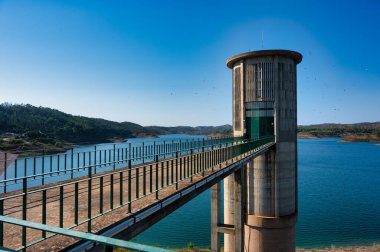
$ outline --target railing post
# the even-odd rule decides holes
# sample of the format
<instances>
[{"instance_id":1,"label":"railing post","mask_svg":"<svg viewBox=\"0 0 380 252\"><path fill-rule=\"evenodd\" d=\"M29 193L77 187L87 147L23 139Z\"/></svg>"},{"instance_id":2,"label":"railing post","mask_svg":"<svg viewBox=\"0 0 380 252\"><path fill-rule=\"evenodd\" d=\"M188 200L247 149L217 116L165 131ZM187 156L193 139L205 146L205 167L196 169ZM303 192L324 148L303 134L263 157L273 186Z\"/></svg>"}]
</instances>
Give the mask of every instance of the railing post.
<instances>
[{"instance_id":1,"label":"railing post","mask_svg":"<svg viewBox=\"0 0 380 252\"><path fill-rule=\"evenodd\" d=\"M94 145L94 172L96 175L97 171L97 147L98 146Z\"/></svg>"},{"instance_id":2,"label":"railing post","mask_svg":"<svg viewBox=\"0 0 380 252\"><path fill-rule=\"evenodd\" d=\"M136 167L135 170L135 179L136 177L135 182L135 183L136 189L135 187L136 193L135 191L136 199L139 198L139 167Z\"/></svg>"},{"instance_id":3,"label":"railing post","mask_svg":"<svg viewBox=\"0 0 380 252\"><path fill-rule=\"evenodd\" d=\"M166 163L166 186L170 185L169 184L169 160L167 160Z\"/></svg>"},{"instance_id":4,"label":"railing post","mask_svg":"<svg viewBox=\"0 0 380 252\"><path fill-rule=\"evenodd\" d=\"M131 197L132 194L131 189L132 188L131 185L131 171L132 167L131 160L130 158L128 161L128 213L129 213L133 212L131 210L131 206L132 202Z\"/></svg>"},{"instance_id":5,"label":"railing post","mask_svg":"<svg viewBox=\"0 0 380 252\"><path fill-rule=\"evenodd\" d=\"M113 144L113 170L115 170L116 166L116 146L117 145Z\"/></svg>"},{"instance_id":6,"label":"railing post","mask_svg":"<svg viewBox=\"0 0 380 252\"><path fill-rule=\"evenodd\" d=\"M4 224L1 220L0 223L0 246L4 246ZM2 200L0 200L0 215L3 216L4 214L4 201Z\"/></svg>"},{"instance_id":7,"label":"railing post","mask_svg":"<svg viewBox=\"0 0 380 252\"><path fill-rule=\"evenodd\" d=\"M91 150L89 153L89 160L88 177L88 193L87 210L87 217L88 219L87 230L90 234L91 232L91 220L92 202L92 174L91 157Z\"/></svg>"},{"instance_id":8,"label":"railing post","mask_svg":"<svg viewBox=\"0 0 380 252\"><path fill-rule=\"evenodd\" d=\"M64 174L67 174L67 155L65 152L64 157Z\"/></svg>"},{"instance_id":9,"label":"railing post","mask_svg":"<svg viewBox=\"0 0 380 252\"><path fill-rule=\"evenodd\" d=\"M206 166L206 157L205 148L203 144L202 151L202 158L203 164L201 168L202 170L202 177L203 175L203 178L205 173L204 173ZM204 143L204 139L203 137L203 141Z\"/></svg>"},{"instance_id":10,"label":"railing post","mask_svg":"<svg viewBox=\"0 0 380 252\"><path fill-rule=\"evenodd\" d=\"M156 200L158 200L158 187L159 189L158 184L158 156L157 153L155 157L156 169Z\"/></svg>"},{"instance_id":11,"label":"railing post","mask_svg":"<svg viewBox=\"0 0 380 252\"><path fill-rule=\"evenodd\" d=\"M42 185L46 184L45 183L45 150L43 150L42 155L42 169L41 167L42 171L42 179L41 177L42 181Z\"/></svg>"},{"instance_id":12,"label":"railing post","mask_svg":"<svg viewBox=\"0 0 380 252\"><path fill-rule=\"evenodd\" d=\"M164 159L166 158L166 144L164 139L163 143L163 147Z\"/></svg>"},{"instance_id":13,"label":"railing post","mask_svg":"<svg viewBox=\"0 0 380 252\"><path fill-rule=\"evenodd\" d=\"M111 174L110 177L110 209L113 210L114 206L114 174Z\"/></svg>"},{"instance_id":14,"label":"railing post","mask_svg":"<svg viewBox=\"0 0 380 252\"><path fill-rule=\"evenodd\" d=\"M73 161L74 156L73 152L73 148L71 148L71 179L73 179L74 175L74 159Z\"/></svg>"},{"instance_id":15,"label":"railing post","mask_svg":"<svg viewBox=\"0 0 380 252\"><path fill-rule=\"evenodd\" d=\"M7 179L7 152L4 152L4 180L8 180ZM6 187L7 189L6 185L6 181L4 183L4 193L5 193L7 192Z\"/></svg>"},{"instance_id":16,"label":"railing post","mask_svg":"<svg viewBox=\"0 0 380 252\"><path fill-rule=\"evenodd\" d=\"M156 153L156 143L154 140L153 145L153 154L155 157Z\"/></svg>"},{"instance_id":17,"label":"railing post","mask_svg":"<svg viewBox=\"0 0 380 252\"><path fill-rule=\"evenodd\" d=\"M229 153L228 142L226 144L226 164L228 164L229 157Z\"/></svg>"},{"instance_id":18,"label":"railing post","mask_svg":"<svg viewBox=\"0 0 380 252\"><path fill-rule=\"evenodd\" d=\"M23 220L27 220L27 178L25 177L21 180L23 180L23 184L22 191L23 189L22 206L22 218ZM24 225L22 228L22 241L23 251L26 251L26 228Z\"/></svg>"},{"instance_id":19,"label":"railing post","mask_svg":"<svg viewBox=\"0 0 380 252\"><path fill-rule=\"evenodd\" d=\"M211 147L211 154L212 152L211 161L212 172L214 172L215 157L214 146L213 144Z\"/></svg>"},{"instance_id":20,"label":"railing post","mask_svg":"<svg viewBox=\"0 0 380 252\"><path fill-rule=\"evenodd\" d=\"M222 145L220 142L219 147L218 155L219 161L219 165L221 169L222 166Z\"/></svg>"},{"instance_id":21,"label":"railing post","mask_svg":"<svg viewBox=\"0 0 380 252\"><path fill-rule=\"evenodd\" d=\"M64 190L63 186L60 186L59 189L59 227L62 228L63 228L63 221L64 223L63 214L63 197L64 191L62 190Z\"/></svg>"},{"instance_id":22,"label":"railing post","mask_svg":"<svg viewBox=\"0 0 380 252\"><path fill-rule=\"evenodd\" d=\"M17 183L18 171L18 160L16 157L15 162L15 166L14 164L15 170L15 183Z\"/></svg>"},{"instance_id":23,"label":"railing post","mask_svg":"<svg viewBox=\"0 0 380 252\"><path fill-rule=\"evenodd\" d=\"M171 185L174 183L174 161L172 158L170 162L171 163L170 168L171 166L171 181L170 179Z\"/></svg>"},{"instance_id":24,"label":"railing post","mask_svg":"<svg viewBox=\"0 0 380 252\"><path fill-rule=\"evenodd\" d=\"M103 177L102 175L99 179L99 190L100 188L99 197L99 211L101 215L103 212L103 193L104 195L103 188ZM122 184L120 184L120 198L122 202Z\"/></svg>"},{"instance_id":25,"label":"railing post","mask_svg":"<svg viewBox=\"0 0 380 252\"><path fill-rule=\"evenodd\" d=\"M57 175L60 175L60 156L58 153L57 158L57 172L58 170Z\"/></svg>"},{"instance_id":26,"label":"railing post","mask_svg":"<svg viewBox=\"0 0 380 252\"><path fill-rule=\"evenodd\" d=\"M79 213L78 215L79 209L79 187L78 182L75 183L74 192L75 190L74 195L74 222L77 226L78 222L78 217Z\"/></svg>"},{"instance_id":27,"label":"railing post","mask_svg":"<svg viewBox=\"0 0 380 252\"><path fill-rule=\"evenodd\" d=\"M77 156L77 172L79 172L80 162L80 154L78 151ZM52 168L51 169L52 162L52 158L50 155L50 171Z\"/></svg>"},{"instance_id":28,"label":"railing post","mask_svg":"<svg viewBox=\"0 0 380 252\"><path fill-rule=\"evenodd\" d=\"M178 190L178 151L176 151L176 190Z\"/></svg>"},{"instance_id":29,"label":"railing post","mask_svg":"<svg viewBox=\"0 0 380 252\"><path fill-rule=\"evenodd\" d=\"M47 197L46 197L47 195L46 190L43 190L42 193L42 224L46 224L46 220L47 214L46 210L47 204ZM46 238L46 231L43 231L42 234L42 238Z\"/></svg>"},{"instance_id":30,"label":"railing post","mask_svg":"<svg viewBox=\"0 0 380 252\"><path fill-rule=\"evenodd\" d=\"M149 192L152 193L153 189L153 166L151 163L149 166L150 179Z\"/></svg>"},{"instance_id":31,"label":"railing post","mask_svg":"<svg viewBox=\"0 0 380 252\"><path fill-rule=\"evenodd\" d=\"M180 173L179 180L182 180L183 174L182 170L183 172L182 160L184 159L180 157L179 160L179 171Z\"/></svg>"},{"instance_id":32,"label":"railing post","mask_svg":"<svg viewBox=\"0 0 380 252\"><path fill-rule=\"evenodd\" d=\"M129 159L130 161L132 158L132 150L131 143L129 143L128 151Z\"/></svg>"},{"instance_id":33,"label":"railing post","mask_svg":"<svg viewBox=\"0 0 380 252\"><path fill-rule=\"evenodd\" d=\"M179 146L180 156L182 153L182 142L180 138L179 142Z\"/></svg>"},{"instance_id":34,"label":"railing post","mask_svg":"<svg viewBox=\"0 0 380 252\"><path fill-rule=\"evenodd\" d=\"M190 149L190 164L189 168L190 174L190 181L192 184L193 180L193 149Z\"/></svg>"},{"instance_id":35,"label":"railing post","mask_svg":"<svg viewBox=\"0 0 380 252\"><path fill-rule=\"evenodd\" d=\"M33 179L36 179L36 158L34 155L33 160L33 176L34 174Z\"/></svg>"},{"instance_id":36,"label":"railing post","mask_svg":"<svg viewBox=\"0 0 380 252\"><path fill-rule=\"evenodd\" d=\"M144 164L143 169L143 194L145 197L146 193L146 171L147 173L146 168L146 167Z\"/></svg>"},{"instance_id":37,"label":"railing post","mask_svg":"<svg viewBox=\"0 0 380 252\"><path fill-rule=\"evenodd\" d=\"M142 162L144 165L145 161L145 156L144 158L145 153L144 149L145 147L144 142L142 142Z\"/></svg>"}]
</instances>

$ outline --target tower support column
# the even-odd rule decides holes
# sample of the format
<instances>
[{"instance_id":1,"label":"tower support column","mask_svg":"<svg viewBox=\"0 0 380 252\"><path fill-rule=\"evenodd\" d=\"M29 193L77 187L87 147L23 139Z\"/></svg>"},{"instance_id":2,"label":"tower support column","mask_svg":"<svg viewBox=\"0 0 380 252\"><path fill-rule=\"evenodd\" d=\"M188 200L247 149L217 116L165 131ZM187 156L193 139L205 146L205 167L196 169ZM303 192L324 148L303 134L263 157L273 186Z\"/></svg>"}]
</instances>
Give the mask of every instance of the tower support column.
<instances>
[{"instance_id":1,"label":"tower support column","mask_svg":"<svg viewBox=\"0 0 380 252\"><path fill-rule=\"evenodd\" d=\"M220 250L220 241L221 243L220 235L218 231L218 227L220 223L220 183L216 183L211 189L211 251L214 252L219 252Z\"/></svg>"},{"instance_id":2,"label":"tower support column","mask_svg":"<svg viewBox=\"0 0 380 252\"><path fill-rule=\"evenodd\" d=\"M235 181L234 174L231 174L231 175L227 177L223 180L224 182L224 224L229 225L234 225L235 211L235 205L234 207L235 202L234 183ZM227 252L232 252L234 251L235 239L235 235L233 234L225 233L224 236L224 251Z\"/></svg>"},{"instance_id":3,"label":"tower support column","mask_svg":"<svg viewBox=\"0 0 380 252\"><path fill-rule=\"evenodd\" d=\"M234 241L235 239L234 250L236 252L243 252L244 250L244 228L243 230L244 222L244 204L245 192L244 181L245 165L242 165L241 169L234 173L234 188L235 202L234 206L235 210L234 219L234 224L235 234Z\"/></svg>"}]
</instances>

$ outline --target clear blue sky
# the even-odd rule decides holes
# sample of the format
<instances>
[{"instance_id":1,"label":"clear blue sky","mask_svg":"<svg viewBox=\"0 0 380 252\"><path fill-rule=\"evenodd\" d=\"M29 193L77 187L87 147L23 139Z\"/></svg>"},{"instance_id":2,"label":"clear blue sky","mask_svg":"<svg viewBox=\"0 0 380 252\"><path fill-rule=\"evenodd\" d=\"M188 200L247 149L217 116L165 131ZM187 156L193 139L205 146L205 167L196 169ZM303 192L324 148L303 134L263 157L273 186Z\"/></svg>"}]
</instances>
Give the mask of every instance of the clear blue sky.
<instances>
[{"instance_id":1,"label":"clear blue sky","mask_svg":"<svg viewBox=\"0 0 380 252\"><path fill-rule=\"evenodd\" d=\"M304 60L298 67L298 124L308 124L329 122L344 123L380 120L380 0L346 1L195 1L167 0L153 1L106 1L0 0L0 102L24 103L55 108L71 114L103 118L116 121L130 121L145 125L173 126L178 125L218 125L231 123L231 71L224 65L227 58L242 52L264 49L287 49L299 51L304 55Z\"/></svg>"}]
</instances>

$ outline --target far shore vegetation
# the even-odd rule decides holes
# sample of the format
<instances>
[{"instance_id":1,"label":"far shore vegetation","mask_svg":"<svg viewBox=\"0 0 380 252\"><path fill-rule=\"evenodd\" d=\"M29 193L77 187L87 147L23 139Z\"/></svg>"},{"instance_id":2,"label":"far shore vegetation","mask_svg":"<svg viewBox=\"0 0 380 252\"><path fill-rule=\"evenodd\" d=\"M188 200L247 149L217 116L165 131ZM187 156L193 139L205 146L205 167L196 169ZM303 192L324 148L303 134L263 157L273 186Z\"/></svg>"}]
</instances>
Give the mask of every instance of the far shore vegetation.
<instances>
[{"instance_id":1,"label":"far shore vegetation","mask_svg":"<svg viewBox=\"0 0 380 252\"><path fill-rule=\"evenodd\" d=\"M157 126L143 126L130 122L117 122L96 118L92 118L70 115L54 109L29 105L4 103L0 105L0 151L5 151L23 155L52 154L64 151L78 145L118 142L124 142L126 138L145 137L149 137L153 138L165 134L179 134L202 135L214 137L224 137L232 135L232 125L212 126L200 126L196 127L184 126L167 127ZM326 124L303 126L298 126L298 138L305 138L340 137L342 142L369 142L380 143L380 122L376 123L340 124Z\"/></svg>"},{"instance_id":2,"label":"far shore vegetation","mask_svg":"<svg viewBox=\"0 0 380 252\"><path fill-rule=\"evenodd\" d=\"M325 124L305 126L298 126L298 137L303 138L315 138L336 137L343 138L339 141L346 142L367 142L380 143L380 121L375 123L368 123L346 124Z\"/></svg>"},{"instance_id":3,"label":"far shore vegetation","mask_svg":"<svg viewBox=\"0 0 380 252\"><path fill-rule=\"evenodd\" d=\"M45 153L51 154L61 152L78 145L118 142L124 142L126 138L147 137L154 137L165 134L181 134L204 135L216 137L221 137L231 135L232 130L230 125L215 126L200 126L196 127L182 126L169 127L151 126L146 127L130 122L117 122L101 119L70 115L54 109L29 105L2 103L0 106L0 151L6 151L14 153L20 153L24 155L33 155Z\"/></svg>"}]
</instances>

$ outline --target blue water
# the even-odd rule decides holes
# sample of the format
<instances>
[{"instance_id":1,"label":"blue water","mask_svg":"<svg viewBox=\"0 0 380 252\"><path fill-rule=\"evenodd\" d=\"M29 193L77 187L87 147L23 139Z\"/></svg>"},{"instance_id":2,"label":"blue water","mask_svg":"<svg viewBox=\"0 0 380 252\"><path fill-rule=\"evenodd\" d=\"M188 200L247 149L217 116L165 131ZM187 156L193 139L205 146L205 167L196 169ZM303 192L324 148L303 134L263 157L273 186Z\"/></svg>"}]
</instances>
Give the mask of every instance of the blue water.
<instances>
[{"instance_id":1,"label":"blue water","mask_svg":"<svg viewBox=\"0 0 380 252\"><path fill-rule=\"evenodd\" d=\"M22 188L22 179L16 179L25 176L29 176L27 180L27 187L32 187L84 176L88 175L88 167L92 166L92 173L102 172L124 167L128 165L127 156L132 159L132 164L137 164L142 163L142 159L137 157L143 156L141 150L145 146L145 161L153 161L154 155L148 153L148 147L154 148L164 144L169 145L174 143L178 144L182 143L180 154L186 154L186 143L193 142L202 143L202 139L207 139L207 136L197 135L171 134L166 135L161 135L157 138L133 138L127 139L127 142L117 143L106 143L102 144L77 146L65 152L51 155L37 156L22 158L16 160L8 161L9 165L5 171L0 173L0 180L8 180L10 181L0 183L0 193L8 192L18 190ZM166 157L175 155L173 151L172 154L165 154ZM98 165L94 169L94 163L106 165ZM158 152L163 153L163 148L161 148ZM42 176L40 175L48 173L48 175ZM160 155L161 159L165 155ZM73 167L74 172L70 172ZM95 151L96 153L96 163L95 160ZM167 152L174 150L165 150ZM112 161L121 161L115 163Z\"/></svg>"},{"instance_id":2,"label":"blue water","mask_svg":"<svg viewBox=\"0 0 380 252\"><path fill-rule=\"evenodd\" d=\"M370 143L342 143L333 137L323 139L302 139L298 140L299 170L299 220L297 226L297 247L324 247L334 245L365 245L380 241L380 147ZM134 239L135 241L146 244L174 247L186 247L189 242L201 247L210 247L210 190L202 194Z\"/></svg>"}]
</instances>

